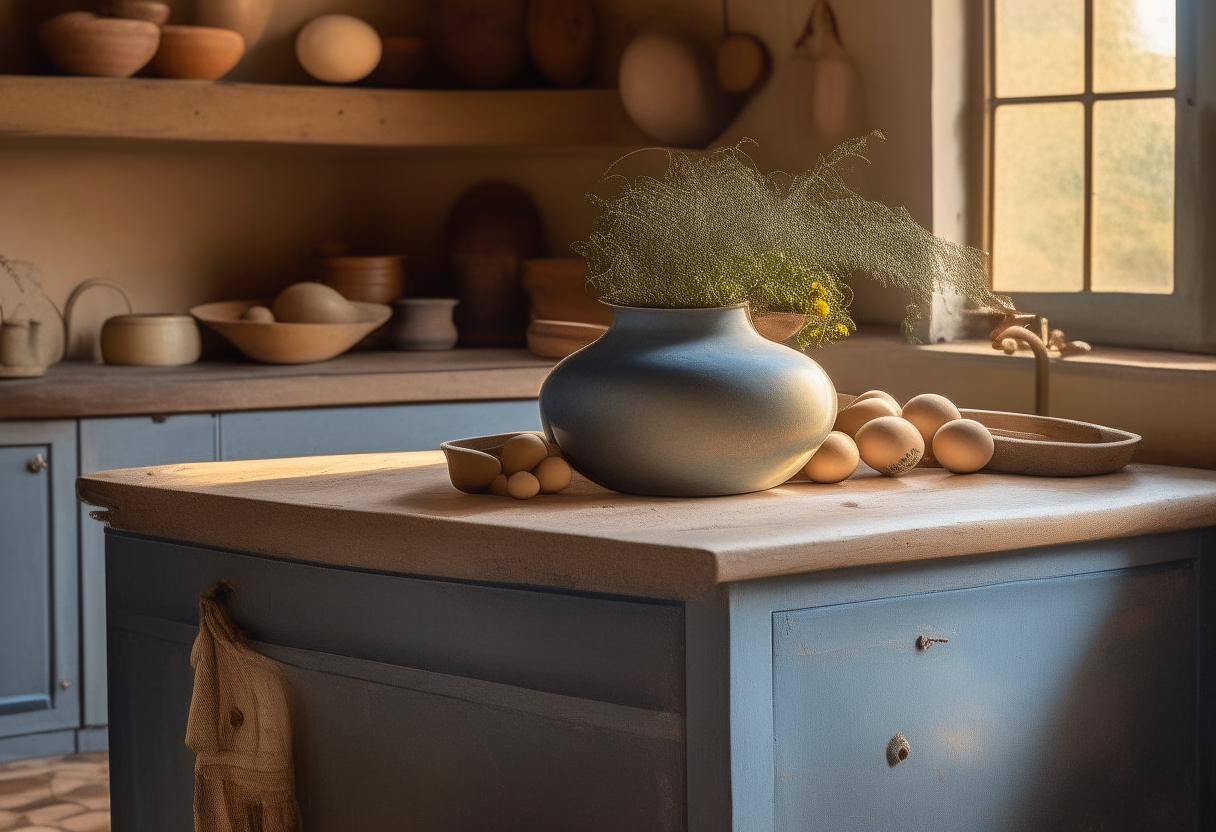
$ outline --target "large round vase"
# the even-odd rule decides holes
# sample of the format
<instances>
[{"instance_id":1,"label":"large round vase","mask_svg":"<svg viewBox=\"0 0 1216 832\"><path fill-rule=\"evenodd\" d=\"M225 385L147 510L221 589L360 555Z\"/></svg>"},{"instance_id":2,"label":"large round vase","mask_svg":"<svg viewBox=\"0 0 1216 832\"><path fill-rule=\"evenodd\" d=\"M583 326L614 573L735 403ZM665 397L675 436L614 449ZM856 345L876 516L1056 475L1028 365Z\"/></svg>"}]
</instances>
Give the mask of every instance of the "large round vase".
<instances>
[{"instance_id":1,"label":"large round vase","mask_svg":"<svg viewBox=\"0 0 1216 832\"><path fill-rule=\"evenodd\" d=\"M659 496L708 496L754 492L779 485L800 469L830 432L836 415L836 392L826 373L808 356L762 338L753 327L746 306L703 309L616 308L613 322L605 336L561 361L545 380L539 396L543 427L577 471L600 485L620 492Z\"/></svg>"}]
</instances>

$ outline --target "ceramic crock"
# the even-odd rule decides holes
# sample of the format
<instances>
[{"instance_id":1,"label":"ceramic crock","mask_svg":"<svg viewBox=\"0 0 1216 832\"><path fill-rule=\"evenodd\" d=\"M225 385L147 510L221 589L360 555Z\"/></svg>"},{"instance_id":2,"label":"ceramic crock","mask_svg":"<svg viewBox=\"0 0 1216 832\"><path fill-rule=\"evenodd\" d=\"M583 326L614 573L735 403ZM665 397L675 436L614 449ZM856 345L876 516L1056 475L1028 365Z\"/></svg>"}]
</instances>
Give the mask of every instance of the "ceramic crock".
<instances>
[{"instance_id":1,"label":"ceramic crock","mask_svg":"<svg viewBox=\"0 0 1216 832\"><path fill-rule=\"evenodd\" d=\"M605 336L561 361L545 380L540 393L541 424L575 469L601 486L625 493L662 496L708 496L754 492L779 485L801 468L830 432L836 415L835 389L827 375L812 359L793 349L765 340L752 326L746 305L703 309L671 309L615 307L614 321Z\"/></svg>"}]
</instances>

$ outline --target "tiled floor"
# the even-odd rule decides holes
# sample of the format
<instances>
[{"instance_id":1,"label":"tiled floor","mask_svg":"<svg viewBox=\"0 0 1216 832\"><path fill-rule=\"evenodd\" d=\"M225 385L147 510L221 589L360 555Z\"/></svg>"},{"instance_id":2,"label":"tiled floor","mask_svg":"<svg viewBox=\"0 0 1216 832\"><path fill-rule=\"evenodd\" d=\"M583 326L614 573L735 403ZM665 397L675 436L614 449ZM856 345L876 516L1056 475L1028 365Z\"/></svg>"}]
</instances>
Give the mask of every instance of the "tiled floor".
<instances>
[{"instance_id":1,"label":"tiled floor","mask_svg":"<svg viewBox=\"0 0 1216 832\"><path fill-rule=\"evenodd\" d=\"M0 764L0 832L110 832L108 765L108 754L103 751L61 757L27 760Z\"/></svg>"}]
</instances>

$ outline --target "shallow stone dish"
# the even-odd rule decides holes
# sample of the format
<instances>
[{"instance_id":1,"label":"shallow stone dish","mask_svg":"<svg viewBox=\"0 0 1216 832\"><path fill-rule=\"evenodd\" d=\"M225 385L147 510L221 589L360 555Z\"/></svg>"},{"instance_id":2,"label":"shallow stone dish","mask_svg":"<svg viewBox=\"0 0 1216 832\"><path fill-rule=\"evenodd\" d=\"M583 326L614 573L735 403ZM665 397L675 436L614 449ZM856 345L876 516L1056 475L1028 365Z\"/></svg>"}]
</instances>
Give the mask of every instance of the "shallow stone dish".
<instances>
[{"instance_id":1,"label":"shallow stone dish","mask_svg":"<svg viewBox=\"0 0 1216 832\"><path fill-rule=\"evenodd\" d=\"M1018 413L960 409L962 417L980 422L992 433L995 447L993 456L983 470L1005 473L1060 477L1087 476L1112 473L1128 464L1141 440L1139 435L1113 428L1077 421Z\"/></svg>"},{"instance_id":2,"label":"shallow stone dish","mask_svg":"<svg viewBox=\"0 0 1216 832\"><path fill-rule=\"evenodd\" d=\"M190 309L190 314L229 341L248 357L259 362L277 364L298 364L328 360L350 349L366 336L389 320L392 310L388 305L352 301L361 319L351 323L285 323L242 320L241 316L252 306L269 305L267 300L246 300L204 304Z\"/></svg>"}]
</instances>

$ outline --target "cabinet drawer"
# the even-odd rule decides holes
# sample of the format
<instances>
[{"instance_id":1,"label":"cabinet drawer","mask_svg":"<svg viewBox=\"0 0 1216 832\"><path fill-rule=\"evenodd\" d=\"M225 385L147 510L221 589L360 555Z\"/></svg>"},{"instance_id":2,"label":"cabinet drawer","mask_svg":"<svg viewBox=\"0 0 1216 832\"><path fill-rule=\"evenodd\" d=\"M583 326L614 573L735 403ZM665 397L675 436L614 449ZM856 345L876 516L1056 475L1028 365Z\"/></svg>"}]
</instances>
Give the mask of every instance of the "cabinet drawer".
<instances>
[{"instance_id":1,"label":"cabinet drawer","mask_svg":"<svg viewBox=\"0 0 1216 832\"><path fill-rule=\"evenodd\" d=\"M774 614L774 692L776 828L780 830L932 829L938 832L1009 829L1194 830L1196 826L1196 594L1191 564L1172 564ZM901 732L907 741L905 760L888 755L888 744ZM916 645L920 636L950 640Z\"/></svg>"},{"instance_id":2,"label":"cabinet drawer","mask_svg":"<svg viewBox=\"0 0 1216 832\"><path fill-rule=\"evenodd\" d=\"M371 407L239 412L221 414L220 459L256 459L354 453L388 452L438 449L440 442L457 438L539 428L539 411L536 400L467 402Z\"/></svg>"}]
</instances>

